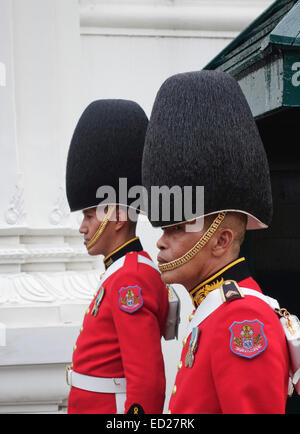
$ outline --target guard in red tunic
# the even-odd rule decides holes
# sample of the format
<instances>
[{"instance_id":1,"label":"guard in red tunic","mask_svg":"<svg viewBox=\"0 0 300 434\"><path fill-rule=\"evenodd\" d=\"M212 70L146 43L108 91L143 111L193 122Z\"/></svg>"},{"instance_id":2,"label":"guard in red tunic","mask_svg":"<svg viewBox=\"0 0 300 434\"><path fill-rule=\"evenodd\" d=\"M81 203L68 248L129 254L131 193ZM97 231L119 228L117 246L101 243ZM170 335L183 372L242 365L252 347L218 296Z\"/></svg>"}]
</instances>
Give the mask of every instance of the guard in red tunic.
<instances>
[{"instance_id":1,"label":"guard in red tunic","mask_svg":"<svg viewBox=\"0 0 300 434\"><path fill-rule=\"evenodd\" d=\"M142 109L135 102L119 100L104 100L94 102L85 110L76 127L69 151L67 167L67 193L71 211L83 210L83 221L79 231L84 235L85 244L90 255L104 255L105 270L99 282L98 288L85 315L82 327L74 349L72 365L67 369L67 380L71 388L68 403L68 413L104 413L108 414L123 413L162 413L165 395L165 378L163 357L161 347L161 337L165 334L169 308L168 289L161 279L160 274L148 254L144 251L139 238L135 235L136 221L129 216L135 207L133 201L119 194L120 178L126 179L128 189L141 183L141 162L145 133L148 121ZM113 201L99 205L99 189L103 186L111 186L118 196Z\"/></svg>"},{"instance_id":2,"label":"guard in red tunic","mask_svg":"<svg viewBox=\"0 0 300 434\"><path fill-rule=\"evenodd\" d=\"M169 405L169 413L284 413L288 391L290 362L286 336L279 317L283 313L277 301L264 295L249 271L244 257L240 257L240 248L243 242L246 230L264 229L270 224L272 213L272 202L269 170L266 155L252 115L243 93L235 80L225 73L210 71L202 71L173 76L164 83L159 91L153 108L145 143L143 163L143 182L149 192L152 186L180 186L184 200L175 199L169 203L170 219L163 208L166 202L160 204L159 218L152 221L153 226L162 227L164 233L158 242L160 252L158 257L159 267L164 282L182 284L190 294L195 307L183 343L182 355L178 365L178 372ZM153 202L149 202L149 219L153 214ZM204 196L200 194L199 186L204 186ZM192 210L185 207L188 203L193 205ZM291 324L287 314L285 325ZM191 185L191 190L183 189Z\"/></svg>"},{"instance_id":3,"label":"guard in red tunic","mask_svg":"<svg viewBox=\"0 0 300 434\"><path fill-rule=\"evenodd\" d=\"M191 318L191 322L183 343L183 349L178 368L178 373L169 405L170 413L284 413L288 390L289 368L289 357L285 335L277 315L265 299L259 298L262 292L258 285L251 276L244 258L239 258L212 275L191 291L196 310ZM198 396L192 400L188 396Z\"/></svg>"}]
</instances>

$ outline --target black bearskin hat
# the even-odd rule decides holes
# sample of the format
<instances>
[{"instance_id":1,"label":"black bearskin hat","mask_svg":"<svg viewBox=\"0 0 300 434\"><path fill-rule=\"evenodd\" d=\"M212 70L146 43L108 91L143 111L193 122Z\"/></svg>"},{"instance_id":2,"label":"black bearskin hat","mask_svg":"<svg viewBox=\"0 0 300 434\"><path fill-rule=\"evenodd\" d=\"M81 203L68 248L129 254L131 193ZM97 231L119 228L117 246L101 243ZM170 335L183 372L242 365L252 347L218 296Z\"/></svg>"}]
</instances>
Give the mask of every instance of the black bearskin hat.
<instances>
[{"instance_id":1,"label":"black bearskin hat","mask_svg":"<svg viewBox=\"0 0 300 434\"><path fill-rule=\"evenodd\" d=\"M119 196L119 178L127 178L127 192L132 186L141 185L141 166L145 136L148 120L144 112L138 104L132 101L117 100L99 100L90 104L83 113L75 129L68 154L66 176L66 192L71 211L77 211L97 206L101 200L95 196L99 188L105 186L112 186L116 193L116 202L130 206L131 203L126 191L125 204Z\"/></svg>"},{"instance_id":2,"label":"black bearskin hat","mask_svg":"<svg viewBox=\"0 0 300 434\"><path fill-rule=\"evenodd\" d=\"M230 75L222 72L205 70L196 72L178 74L167 79L161 87L156 98L149 123L145 143L142 168L143 184L148 192L148 216L153 226L158 227L166 226L190 220L189 216L183 214L181 219L175 218L173 212L176 201L171 196L170 207L170 218L164 219L162 213L154 221L151 197L151 187L166 187L204 186L204 210L201 215L213 214L222 211L239 211L248 215L247 229L266 228L270 223L272 215L272 198L268 160L255 121L240 86ZM193 209L195 209L196 193L193 189Z\"/></svg>"}]
</instances>

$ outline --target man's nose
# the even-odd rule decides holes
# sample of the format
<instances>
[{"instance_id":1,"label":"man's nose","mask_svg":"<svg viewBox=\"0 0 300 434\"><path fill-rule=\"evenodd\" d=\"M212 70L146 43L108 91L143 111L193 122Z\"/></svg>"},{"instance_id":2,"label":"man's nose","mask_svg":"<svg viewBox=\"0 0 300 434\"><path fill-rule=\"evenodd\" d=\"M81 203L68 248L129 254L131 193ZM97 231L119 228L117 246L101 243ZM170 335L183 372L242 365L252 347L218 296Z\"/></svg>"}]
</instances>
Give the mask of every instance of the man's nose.
<instances>
[{"instance_id":1,"label":"man's nose","mask_svg":"<svg viewBox=\"0 0 300 434\"><path fill-rule=\"evenodd\" d=\"M85 224L84 218L79 229L79 232L82 234L86 234L88 230L86 225Z\"/></svg>"},{"instance_id":2,"label":"man's nose","mask_svg":"<svg viewBox=\"0 0 300 434\"><path fill-rule=\"evenodd\" d=\"M166 244L165 234L163 234L159 239L157 242L157 247L159 250L163 250L167 248L167 242Z\"/></svg>"}]
</instances>

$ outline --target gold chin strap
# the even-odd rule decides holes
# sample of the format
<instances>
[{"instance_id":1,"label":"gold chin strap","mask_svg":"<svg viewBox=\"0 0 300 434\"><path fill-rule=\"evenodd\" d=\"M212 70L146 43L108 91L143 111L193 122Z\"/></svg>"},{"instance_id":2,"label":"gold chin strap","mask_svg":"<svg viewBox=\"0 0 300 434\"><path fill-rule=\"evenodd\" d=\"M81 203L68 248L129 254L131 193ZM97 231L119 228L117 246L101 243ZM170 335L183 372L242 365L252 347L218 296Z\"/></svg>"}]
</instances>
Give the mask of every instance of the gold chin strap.
<instances>
[{"instance_id":1,"label":"gold chin strap","mask_svg":"<svg viewBox=\"0 0 300 434\"><path fill-rule=\"evenodd\" d=\"M186 254L179 258L168 263L163 264L158 266L161 272L171 271L176 269L188 262L204 247L223 221L226 215L226 212L221 212L211 225L209 228L201 238L192 249L187 252Z\"/></svg>"},{"instance_id":2,"label":"gold chin strap","mask_svg":"<svg viewBox=\"0 0 300 434\"><path fill-rule=\"evenodd\" d=\"M88 250L94 246L97 242L101 236L105 229L116 207L114 204L113 206L109 206L109 208L107 214L105 218L92 238L89 243L86 244L86 246L87 250Z\"/></svg>"}]
</instances>

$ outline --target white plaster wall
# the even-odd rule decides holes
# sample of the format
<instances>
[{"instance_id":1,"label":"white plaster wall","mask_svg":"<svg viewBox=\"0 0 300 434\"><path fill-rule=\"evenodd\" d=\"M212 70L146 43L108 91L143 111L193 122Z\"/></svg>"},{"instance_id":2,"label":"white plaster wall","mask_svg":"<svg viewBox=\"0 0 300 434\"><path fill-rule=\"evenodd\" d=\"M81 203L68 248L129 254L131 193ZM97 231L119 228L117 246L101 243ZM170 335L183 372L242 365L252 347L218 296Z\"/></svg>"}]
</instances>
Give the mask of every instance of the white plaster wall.
<instances>
[{"instance_id":1,"label":"white plaster wall","mask_svg":"<svg viewBox=\"0 0 300 434\"><path fill-rule=\"evenodd\" d=\"M85 87L85 104L94 99L109 98L121 98L135 100L143 107L148 116L150 116L154 100L158 89L169 76L182 72L200 70L215 55L229 43L231 39L227 38L182 37L162 37L158 36L90 35L84 34L81 39L82 49L82 62Z\"/></svg>"}]
</instances>

